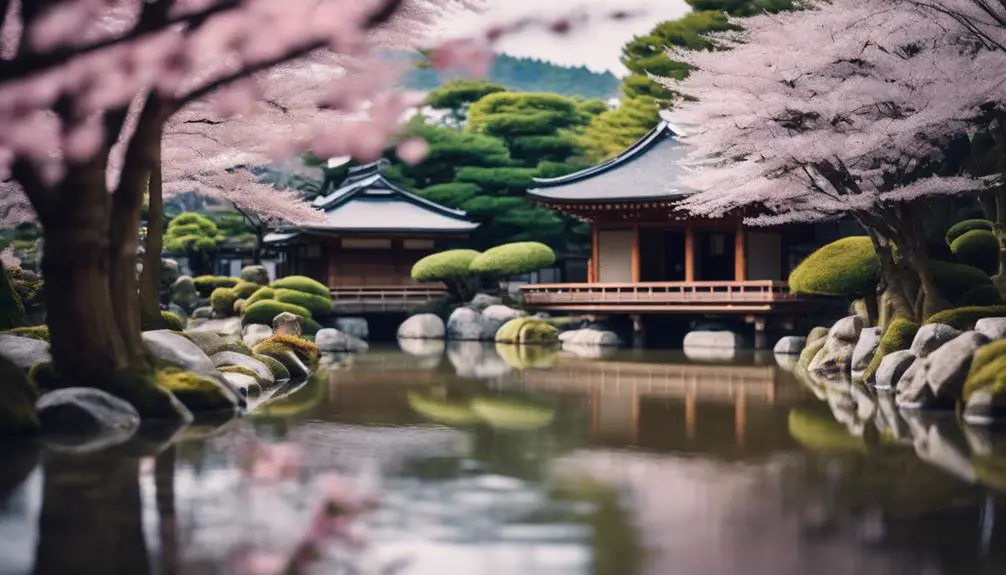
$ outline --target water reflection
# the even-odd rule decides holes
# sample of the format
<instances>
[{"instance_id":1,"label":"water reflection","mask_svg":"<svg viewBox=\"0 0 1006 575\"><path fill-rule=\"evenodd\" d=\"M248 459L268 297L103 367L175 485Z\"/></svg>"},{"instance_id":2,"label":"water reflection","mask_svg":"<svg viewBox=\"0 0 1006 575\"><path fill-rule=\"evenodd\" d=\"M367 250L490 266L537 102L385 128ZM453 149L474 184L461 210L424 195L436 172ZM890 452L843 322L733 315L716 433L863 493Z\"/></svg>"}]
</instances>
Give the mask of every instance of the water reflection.
<instances>
[{"instance_id":1,"label":"water reflection","mask_svg":"<svg viewBox=\"0 0 1006 575\"><path fill-rule=\"evenodd\" d=\"M220 426L208 421L184 430L147 432L115 450L89 454L61 453L37 444L0 445L0 573L246 573L251 552L290 553L306 529L319 478L332 470L355 477L367 470L380 480L382 506L364 520L366 545L324 553L316 572L347 573L394 564L405 574L484 573L633 575L678 573L775 575L1000 573L1005 571L1002 491L1006 490L1006 438L947 419L900 412L889 398L841 380L806 385L762 358L740 356L730 365L691 360L680 353L554 350L463 343L405 342L402 349L376 349L366 355L329 357L330 372L276 398L243 420ZM280 482L262 484L246 458L249 444L299 449L301 467Z\"/></svg>"}]
</instances>

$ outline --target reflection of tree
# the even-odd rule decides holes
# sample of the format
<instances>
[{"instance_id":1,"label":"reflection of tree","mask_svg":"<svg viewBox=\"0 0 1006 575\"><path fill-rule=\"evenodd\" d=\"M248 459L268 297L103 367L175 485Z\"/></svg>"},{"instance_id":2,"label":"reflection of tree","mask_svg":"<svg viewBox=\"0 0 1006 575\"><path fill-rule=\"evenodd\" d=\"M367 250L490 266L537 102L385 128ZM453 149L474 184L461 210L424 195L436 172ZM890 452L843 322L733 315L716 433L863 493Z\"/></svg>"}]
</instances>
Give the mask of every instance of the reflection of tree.
<instances>
[{"instance_id":1,"label":"reflection of tree","mask_svg":"<svg viewBox=\"0 0 1006 575\"><path fill-rule=\"evenodd\" d=\"M0 485L0 501L2 501L27 478L36 465L39 457L37 445L31 442L17 441L13 442L0 442Z\"/></svg>"},{"instance_id":2,"label":"reflection of tree","mask_svg":"<svg viewBox=\"0 0 1006 575\"><path fill-rule=\"evenodd\" d=\"M43 454L44 487L35 570L35 575L52 575L118 573L142 575L150 572L148 553L144 537L139 479L139 458L107 454L72 455L47 452Z\"/></svg>"},{"instance_id":3,"label":"reflection of tree","mask_svg":"<svg viewBox=\"0 0 1006 575\"><path fill-rule=\"evenodd\" d=\"M158 517L160 545L161 549L159 575L174 575L179 572L179 546L175 502L174 477L176 457L176 449L173 445L161 453L156 457L155 476L156 502Z\"/></svg>"}]
</instances>

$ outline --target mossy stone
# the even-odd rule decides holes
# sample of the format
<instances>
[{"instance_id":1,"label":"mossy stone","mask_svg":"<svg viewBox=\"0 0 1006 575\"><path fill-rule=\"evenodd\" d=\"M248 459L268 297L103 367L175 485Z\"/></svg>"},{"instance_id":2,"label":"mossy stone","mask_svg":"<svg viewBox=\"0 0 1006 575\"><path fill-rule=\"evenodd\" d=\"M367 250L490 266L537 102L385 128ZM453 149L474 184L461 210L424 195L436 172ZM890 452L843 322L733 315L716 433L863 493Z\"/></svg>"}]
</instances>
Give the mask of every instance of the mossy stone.
<instances>
[{"instance_id":1,"label":"mossy stone","mask_svg":"<svg viewBox=\"0 0 1006 575\"><path fill-rule=\"evenodd\" d=\"M264 287L251 294L246 300L245 307L262 300L274 299L275 292L274 288Z\"/></svg>"},{"instance_id":2,"label":"mossy stone","mask_svg":"<svg viewBox=\"0 0 1006 575\"><path fill-rule=\"evenodd\" d=\"M917 323L902 317L897 317L889 323L881 337L876 353L864 372L863 377L865 381L872 381L884 357L893 352L909 349L920 327Z\"/></svg>"},{"instance_id":3,"label":"mossy stone","mask_svg":"<svg viewBox=\"0 0 1006 575\"><path fill-rule=\"evenodd\" d=\"M998 305L994 306L973 306L961 307L943 311L935 314L926 320L926 324L937 323L941 323L949 325L959 330L965 331L973 328L976 322L980 319L991 317L1006 317L1006 305Z\"/></svg>"},{"instance_id":4,"label":"mossy stone","mask_svg":"<svg viewBox=\"0 0 1006 575\"><path fill-rule=\"evenodd\" d=\"M277 382L280 382L291 379L291 375L288 369L280 361L270 356L257 353L252 355L252 357L264 364L269 368Z\"/></svg>"},{"instance_id":5,"label":"mossy stone","mask_svg":"<svg viewBox=\"0 0 1006 575\"><path fill-rule=\"evenodd\" d=\"M989 343L978 350L974 355L963 390L963 397L966 402L973 392L996 384L1000 374L1006 375L1006 338Z\"/></svg>"},{"instance_id":6,"label":"mossy stone","mask_svg":"<svg viewBox=\"0 0 1006 575\"><path fill-rule=\"evenodd\" d=\"M2 332L11 335L50 342L50 337L49 328L44 325L40 326L34 326L13 328Z\"/></svg>"},{"instance_id":7,"label":"mossy stone","mask_svg":"<svg viewBox=\"0 0 1006 575\"><path fill-rule=\"evenodd\" d=\"M559 330L541 319L530 317L519 317L505 323L496 333L496 343L525 344L551 344L557 342Z\"/></svg>"},{"instance_id":8,"label":"mossy stone","mask_svg":"<svg viewBox=\"0 0 1006 575\"><path fill-rule=\"evenodd\" d=\"M237 293L231 288L220 287L215 289L210 296L210 304L215 314L220 317L231 316L234 312L234 304L239 298Z\"/></svg>"},{"instance_id":9,"label":"mossy stone","mask_svg":"<svg viewBox=\"0 0 1006 575\"><path fill-rule=\"evenodd\" d=\"M168 368L157 371L157 382L160 387L170 392L192 412L197 413L225 410L234 410L237 406L237 398L232 395L231 391L222 384L206 376L188 371Z\"/></svg>"}]
</instances>

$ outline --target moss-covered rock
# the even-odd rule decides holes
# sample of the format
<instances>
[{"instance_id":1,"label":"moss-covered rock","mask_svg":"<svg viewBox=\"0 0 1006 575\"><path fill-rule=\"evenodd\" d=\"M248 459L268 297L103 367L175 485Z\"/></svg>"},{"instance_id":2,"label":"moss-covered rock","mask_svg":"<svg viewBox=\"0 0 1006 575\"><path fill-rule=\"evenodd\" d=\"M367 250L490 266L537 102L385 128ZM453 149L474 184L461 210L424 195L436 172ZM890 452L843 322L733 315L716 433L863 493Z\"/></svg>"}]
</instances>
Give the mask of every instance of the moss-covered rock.
<instances>
[{"instance_id":1,"label":"moss-covered rock","mask_svg":"<svg viewBox=\"0 0 1006 575\"><path fill-rule=\"evenodd\" d=\"M274 289L286 289L293 290L325 297L331 297L331 290L325 285L311 278L304 276L289 276L274 281L270 286Z\"/></svg>"},{"instance_id":2,"label":"moss-covered rock","mask_svg":"<svg viewBox=\"0 0 1006 575\"><path fill-rule=\"evenodd\" d=\"M282 382L290 379L291 375L289 371L281 362L274 358L266 355L256 353L252 355L252 357L264 364L269 368L273 375L274 379L278 382Z\"/></svg>"},{"instance_id":3,"label":"moss-covered rock","mask_svg":"<svg viewBox=\"0 0 1006 575\"><path fill-rule=\"evenodd\" d=\"M48 327L44 325L40 326L19 327L3 331L2 333L49 342L51 341Z\"/></svg>"},{"instance_id":4,"label":"moss-covered rock","mask_svg":"<svg viewBox=\"0 0 1006 575\"><path fill-rule=\"evenodd\" d=\"M238 404L238 400L231 390L219 382L209 377L192 372L174 368L166 368L158 371L156 375L158 386L170 392L193 413L198 413L225 410L235 410Z\"/></svg>"},{"instance_id":5,"label":"moss-covered rock","mask_svg":"<svg viewBox=\"0 0 1006 575\"><path fill-rule=\"evenodd\" d=\"M39 396L37 389L30 379L20 368L4 358L0 357L0 438L17 437L32 435L39 430L39 423L35 408L35 403Z\"/></svg>"},{"instance_id":6,"label":"moss-covered rock","mask_svg":"<svg viewBox=\"0 0 1006 575\"><path fill-rule=\"evenodd\" d=\"M241 280L231 289L236 295L238 299L248 299L256 292L264 288L262 285L255 283Z\"/></svg>"},{"instance_id":7,"label":"moss-covered rock","mask_svg":"<svg viewBox=\"0 0 1006 575\"><path fill-rule=\"evenodd\" d=\"M864 372L863 377L865 381L872 382L883 358L892 352L909 349L920 327L919 324L902 317L897 317L889 323L881 337L877 351Z\"/></svg>"},{"instance_id":8,"label":"moss-covered rock","mask_svg":"<svg viewBox=\"0 0 1006 575\"><path fill-rule=\"evenodd\" d=\"M8 330L19 326L23 324L25 320L25 311L21 299L17 293L13 284L4 265L0 264L0 330Z\"/></svg>"},{"instance_id":9,"label":"moss-covered rock","mask_svg":"<svg viewBox=\"0 0 1006 575\"><path fill-rule=\"evenodd\" d=\"M264 388L265 387L270 386L270 382L264 380L253 370L244 366L234 365L226 365L217 369L222 373L237 373L249 376L255 379L259 386Z\"/></svg>"},{"instance_id":10,"label":"moss-covered rock","mask_svg":"<svg viewBox=\"0 0 1006 575\"><path fill-rule=\"evenodd\" d=\"M166 327L164 328L180 332L184 330L185 326L181 318L176 314L170 311L162 310L160 313L163 323Z\"/></svg>"},{"instance_id":11,"label":"moss-covered rock","mask_svg":"<svg viewBox=\"0 0 1006 575\"><path fill-rule=\"evenodd\" d=\"M216 317L226 317L233 314L234 303L238 300L238 296L232 288L227 288L221 287L214 290L210 297L210 304Z\"/></svg>"},{"instance_id":12,"label":"moss-covered rock","mask_svg":"<svg viewBox=\"0 0 1006 575\"><path fill-rule=\"evenodd\" d=\"M791 272L789 279L790 290L795 293L813 295L858 297L873 294L879 281L881 272L879 259L876 255L871 239L865 236L855 236L841 239L821 247L806 258Z\"/></svg>"},{"instance_id":13,"label":"moss-covered rock","mask_svg":"<svg viewBox=\"0 0 1006 575\"><path fill-rule=\"evenodd\" d=\"M270 281L269 273L266 267L261 265L252 265L243 267L239 275L242 281L253 283L262 286L268 285Z\"/></svg>"},{"instance_id":14,"label":"moss-covered rock","mask_svg":"<svg viewBox=\"0 0 1006 575\"><path fill-rule=\"evenodd\" d=\"M234 340L226 338L216 333L207 331L186 331L181 334L192 342L197 346L208 356L212 356L223 351L229 351L248 356L252 355L251 349L240 340Z\"/></svg>"},{"instance_id":15,"label":"moss-covered rock","mask_svg":"<svg viewBox=\"0 0 1006 575\"><path fill-rule=\"evenodd\" d=\"M943 311L936 314L927 319L925 323L929 324L934 323L941 323L949 325L959 330L972 330L976 322L980 319L988 317L1006 317L1006 305L998 305L996 306L975 306L961 307Z\"/></svg>"},{"instance_id":16,"label":"moss-covered rock","mask_svg":"<svg viewBox=\"0 0 1006 575\"><path fill-rule=\"evenodd\" d=\"M268 287L263 287L255 292L246 299L246 307L259 301L273 299L275 294L275 290Z\"/></svg>"},{"instance_id":17,"label":"moss-covered rock","mask_svg":"<svg viewBox=\"0 0 1006 575\"><path fill-rule=\"evenodd\" d=\"M232 288L237 285L239 280L233 277L215 276L206 275L193 278L193 284L198 293L203 297L210 297L214 290L218 288Z\"/></svg>"},{"instance_id":18,"label":"moss-covered rock","mask_svg":"<svg viewBox=\"0 0 1006 575\"><path fill-rule=\"evenodd\" d=\"M305 292L283 288L274 289L274 300L281 302L296 305L308 310L315 317L323 317L331 314L333 307L332 299L330 294L323 296Z\"/></svg>"},{"instance_id":19,"label":"moss-covered rock","mask_svg":"<svg viewBox=\"0 0 1006 575\"><path fill-rule=\"evenodd\" d=\"M997 238L993 232L985 230L971 230L961 235L950 244L951 250L961 262L976 267L990 276L998 272L1000 246Z\"/></svg>"},{"instance_id":20,"label":"moss-covered rock","mask_svg":"<svg viewBox=\"0 0 1006 575\"><path fill-rule=\"evenodd\" d=\"M991 232L993 228L992 222L982 219L971 219L962 221L950 227L945 234L945 240L947 245L951 245L961 236L969 232L978 230Z\"/></svg>"},{"instance_id":21,"label":"moss-covered rock","mask_svg":"<svg viewBox=\"0 0 1006 575\"><path fill-rule=\"evenodd\" d=\"M275 335L260 343L253 348L254 353L271 357L279 361L289 372L292 377L301 377L309 375L318 369L320 362L320 352L314 344L302 338L284 335Z\"/></svg>"},{"instance_id":22,"label":"moss-covered rock","mask_svg":"<svg viewBox=\"0 0 1006 575\"><path fill-rule=\"evenodd\" d=\"M507 322L496 333L496 343L502 343L528 345L546 345L558 343L559 330L541 319L530 317L520 317Z\"/></svg>"},{"instance_id":23,"label":"moss-covered rock","mask_svg":"<svg viewBox=\"0 0 1006 575\"><path fill-rule=\"evenodd\" d=\"M974 355L963 390L963 398L966 402L973 392L996 384L1000 375L1006 375L1006 339L991 342L979 349Z\"/></svg>"},{"instance_id":24,"label":"moss-covered rock","mask_svg":"<svg viewBox=\"0 0 1006 575\"><path fill-rule=\"evenodd\" d=\"M549 267L555 263L556 256L552 249L546 245L538 242L516 242L497 246L485 251L471 262L469 269L473 274L484 274L504 277L522 274Z\"/></svg>"},{"instance_id":25,"label":"moss-covered rock","mask_svg":"<svg viewBox=\"0 0 1006 575\"><path fill-rule=\"evenodd\" d=\"M301 306L269 299L260 301L247 305L242 320L242 325L257 324L272 325L274 318L281 313L288 312L305 319L305 324L307 319L311 318L311 312L307 309Z\"/></svg>"},{"instance_id":26,"label":"moss-covered rock","mask_svg":"<svg viewBox=\"0 0 1006 575\"><path fill-rule=\"evenodd\" d=\"M457 249L444 251L427 256L421 259L412 267L411 274L412 279L423 282L441 281L468 277L470 273L469 266L481 253L477 251L468 249Z\"/></svg>"}]
</instances>

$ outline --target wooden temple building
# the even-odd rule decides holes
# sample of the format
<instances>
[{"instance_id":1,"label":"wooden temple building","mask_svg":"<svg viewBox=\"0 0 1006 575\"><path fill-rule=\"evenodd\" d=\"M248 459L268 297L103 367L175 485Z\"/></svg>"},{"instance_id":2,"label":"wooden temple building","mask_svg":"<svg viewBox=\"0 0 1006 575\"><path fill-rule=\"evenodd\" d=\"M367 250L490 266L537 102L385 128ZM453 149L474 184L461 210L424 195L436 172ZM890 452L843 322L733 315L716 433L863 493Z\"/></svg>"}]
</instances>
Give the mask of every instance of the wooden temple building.
<instances>
[{"instance_id":1,"label":"wooden temple building","mask_svg":"<svg viewBox=\"0 0 1006 575\"><path fill-rule=\"evenodd\" d=\"M677 185L686 151L670 123L663 119L654 129L621 154L601 164L562 177L535 180L536 187L526 193L532 201L589 222L592 230L592 251L586 284L534 284L521 287L526 306L536 310L596 313L655 314L679 313L739 316L763 331L766 318L771 315L791 316L803 302L788 291L786 280L791 269L816 244L813 226L793 226L785 228L755 228L744 226L740 216L711 219L693 217L676 210L676 204L692 192Z\"/></svg>"},{"instance_id":2,"label":"wooden temple building","mask_svg":"<svg viewBox=\"0 0 1006 575\"><path fill-rule=\"evenodd\" d=\"M339 186L333 186L312 203L316 208L325 212L326 222L278 230L265 236L264 243L281 257L276 271L280 276L293 274L310 276L332 288L337 310L353 313L388 311L404 311L443 295L443 289L414 282L410 276L412 266L420 259L454 244L463 243L478 224L469 220L464 212L448 208L421 197L394 183L385 176L386 159L352 168L347 177Z\"/></svg>"}]
</instances>

